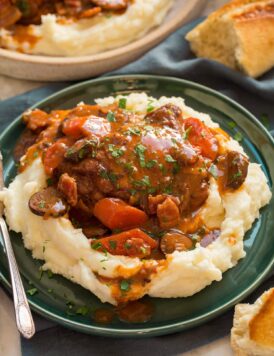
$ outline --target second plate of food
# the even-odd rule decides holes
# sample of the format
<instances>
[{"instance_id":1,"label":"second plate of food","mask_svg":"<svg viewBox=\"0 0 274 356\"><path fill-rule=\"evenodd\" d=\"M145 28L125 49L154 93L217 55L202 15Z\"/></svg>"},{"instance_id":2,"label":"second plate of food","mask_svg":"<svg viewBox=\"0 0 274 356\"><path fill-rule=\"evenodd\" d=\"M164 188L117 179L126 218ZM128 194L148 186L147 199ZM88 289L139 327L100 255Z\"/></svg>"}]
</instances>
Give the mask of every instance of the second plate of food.
<instances>
[{"instance_id":1,"label":"second plate of food","mask_svg":"<svg viewBox=\"0 0 274 356\"><path fill-rule=\"evenodd\" d=\"M160 42L184 23L194 18L202 10L206 0L137 0L133 2L126 0L115 1L111 0L107 1L98 0L90 1L82 0L73 6L63 1L42 1L39 7L33 4L17 2L16 6L8 1L1 5L0 16L0 38L1 42L0 55L0 73L18 78L39 81L73 80L87 78L113 70L132 61Z\"/></svg>"},{"instance_id":2,"label":"second plate of food","mask_svg":"<svg viewBox=\"0 0 274 356\"><path fill-rule=\"evenodd\" d=\"M12 229L23 233L26 246L33 251L34 259L23 244L22 235L11 232L12 242L32 309L44 316L79 331L110 336L133 336L166 334L189 328L207 321L223 312L248 295L267 275L273 265L273 202L271 194L274 175L273 154L273 140L267 131L249 112L232 100L206 87L180 79L140 75L98 79L78 84L51 96L35 106L43 111L27 112L25 119L32 131L42 130L39 141L43 145L32 147L21 165L22 174L2 196L6 205L7 221ZM13 157L13 149L24 127L19 117L2 135L0 139L4 162L6 187L15 178L17 169ZM96 231L85 225L75 208L73 179L77 181L78 194L84 199L77 207L86 215L86 208L91 209L96 217ZM3 283L10 288L6 256L2 248L0 254L0 272ZM53 205L43 190L33 196L41 185L54 189L58 179L58 192ZM65 219L60 224L57 215L66 214L68 202L73 226ZM45 176L38 162L41 152L48 180L45 184ZM143 294L151 294L140 301L127 304L127 299L138 299ZM85 240L77 223L83 224L83 232L91 240ZM47 260L46 271L41 270L43 257ZM84 287L90 287L103 303ZM123 233L124 228L131 231L129 235ZM82 140L83 135L88 135L90 140ZM248 161L241 148L250 157ZM86 181L85 175L94 176ZM117 300L120 307L112 306ZM85 201L86 190L90 196ZM95 272L90 274L88 266ZM46 113L52 112L50 119ZM45 130L50 121L50 129Z\"/></svg>"}]
</instances>

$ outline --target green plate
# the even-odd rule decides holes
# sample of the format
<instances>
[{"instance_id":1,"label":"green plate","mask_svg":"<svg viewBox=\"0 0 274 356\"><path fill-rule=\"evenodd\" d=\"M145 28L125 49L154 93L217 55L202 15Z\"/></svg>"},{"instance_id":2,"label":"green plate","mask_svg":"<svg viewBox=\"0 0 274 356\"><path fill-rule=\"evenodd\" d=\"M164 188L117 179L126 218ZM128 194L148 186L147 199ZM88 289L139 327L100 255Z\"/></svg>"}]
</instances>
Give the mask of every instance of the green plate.
<instances>
[{"instance_id":1,"label":"green plate","mask_svg":"<svg viewBox=\"0 0 274 356\"><path fill-rule=\"evenodd\" d=\"M222 281L214 283L197 294L189 298L167 299L150 298L156 309L152 319L148 322L143 324L129 324L121 322L117 319L108 325L98 324L92 318L93 311L102 306L106 307L90 292L60 276L54 275L51 279L45 272L41 279L39 271L42 261L33 260L29 251L24 248L20 235L10 232L16 257L26 289L36 287L39 292L28 298L32 309L42 315L63 325L82 332L108 336L141 336L166 334L189 328L207 321L222 313L244 298L256 288L268 274L274 264L274 199L271 203L261 210L260 218L255 221L251 230L246 234L244 244L247 255L232 269L224 273ZM260 163L273 190L272 183L274 179L274 143L270 135L254 116L234 101L206 87L190 82L173 78L151 76L135 75L103 78L89 81L78 84L61 91L40 102L35 106L48 111L55 109L68 108L75 106L78 102L93 103L95 98L113 95L144 91L155 97L166 96L177 96L185 98L186 104L199 111L207 113L233 136L239 131L243 138L241 143L252 161ZM1 149L4 157L5 181L7 186L16 173L16 169L12 157L12 152L15 142L23 128L19 117L3 132L0 138ZM0 277L5 286L10 287L8 268L5 253L0 244ZM67 313L69 308L68 301L73 302L73 309L87 304L92 312L85 316L78 315L72 316ZM236 123L237 127L233 127L232 121Z\"/></svg>"}]
</instances>

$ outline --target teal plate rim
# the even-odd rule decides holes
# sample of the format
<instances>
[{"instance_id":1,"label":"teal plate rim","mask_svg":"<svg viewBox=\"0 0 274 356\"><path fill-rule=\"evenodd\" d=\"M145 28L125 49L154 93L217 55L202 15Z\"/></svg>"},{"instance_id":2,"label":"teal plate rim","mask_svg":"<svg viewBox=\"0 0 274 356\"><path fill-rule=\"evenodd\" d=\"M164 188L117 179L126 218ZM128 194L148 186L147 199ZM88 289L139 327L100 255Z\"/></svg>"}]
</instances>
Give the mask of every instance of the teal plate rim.
<instances>
[{"instance_id":1,"label":"teal plate rim","mask_svg":"<svg viewBox=\"0 0 274 356\"><path fill-rule=\"evenodd\" d=\"M143 327L130 329L129 323L127 330L117 328L113 329L109 327L89 325L88 327L74 320L57 315L39 306L34 300L28 299L32 310L43 316L64 326L82 332L97 335L101 335L113 337L146 337L167 334L192 328L212 319L223 313L240 301L246 297L260 285L274 266L274 254L267 266L248 287L243 290L227 302L215 308L209 312L206 312L196 317L191 318L186 321L167 323L169 324L153 327ZM72 85L53 94L38 102L29 108L35 108L44 105L52 99L61 98L64 94L68 94L76 89L88 87L88 86L99 82L103 82L113 80L166 80L175 83L183 84L196 89L204 91L224 101L250 119L262 132L268 139L274 149L274 139L264 126L260 122L257 118L241 105L228 97L210 88L195 82L190 81L173 77L153 75L140 74L136 75L120 75L108 76L89 80ZM8 132L20 123L21 115L10 123L0 136L0 143L4 138ZM11 291L11 285L9 281L2 273L0 265L0 280L10 293Z\"/></svg>"}]
</instances>

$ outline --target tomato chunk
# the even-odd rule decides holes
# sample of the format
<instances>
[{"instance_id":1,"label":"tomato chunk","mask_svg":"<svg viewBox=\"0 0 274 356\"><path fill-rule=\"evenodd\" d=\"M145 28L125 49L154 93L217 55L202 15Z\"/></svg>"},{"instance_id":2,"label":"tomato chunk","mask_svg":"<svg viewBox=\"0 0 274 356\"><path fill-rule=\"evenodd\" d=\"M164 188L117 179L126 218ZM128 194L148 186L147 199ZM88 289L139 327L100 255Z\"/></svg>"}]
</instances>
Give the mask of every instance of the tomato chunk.
<instances>
[{"instance_id":1,"label":"tomato chunk","mask_svg":"<svg viewBox=\"0 0 274 356\"><path fill-rule=\"evenodd\" d=\"M60 139L60 140L51 145L47 150L44 157L43 162L46 174L50 176L52 175L54 169L58 167L64 158L64 155L68 147L67 147L66 143L66 139Z\"/></svg>"},{"instance_id":2,"label":"tomato chunk","mask_svg":"<svg viewBox=\"0 0 274 356\"><path fill-rule=\"evenodd\" d=\"M37 130L38 129L42 129L46 127L49 123L49 115L45 112L39 109L34 109L34 110L26 112L23 115L23 120L26 124L29 129L33 131Z\"/></svg>"},{"instance_id":3,"label":"tomato chunk","mask_svg":"<svg viewBox=\"0 0 274 356\"><path fill-rule=\"evenodd\" d=\"M66 119L63 123L62 132L67 136L69 136L73 138L78 139L83 136L83 126L85 122L88 119L85 117L74 117L72 118Z\"/></svg>"},{"instance_id":4,"label":"tomato chunk","mask_svg":"<svg viewBox=\"0 0 274 356\"><path fill-rule=\"evenodd\" d=\"M188 140L193 146L197 146L199 148L202 155L213 160L217 157L218 151L218 142L208 127L201 121L199 119L191 117L183 120L186 132L188 129Z\"/></svg>"},{"instance_id":5,"label":"tomato chunk","mask_svg":"<svg viewBox=\"0 0 274 356\"><path fill-rule=\"evenodd\" d=\"M95 205L93 213L104 225L111 229L127 229L140 226L146 222L148 218L146 213L143 211L127 204L123 201L119 199L113 198L104 198L97 202Z\"/></svg>"},{"instance_id":6,"label":"tomato chunk","mask_svg":"<svg viewBox=\"0 0 274 356\"><path fill-rule=\"evenodd\" d=\"M96 250L104 252L105 250L113 255L121 255L133 257L137 257L142 258L150 255L152 250L156 248L158 244L157 242L141 230L139 229L132 229L124 232L107 237L103 238L93 241L91 247Z\"/></svg>"},{"instance_id":7,"label":"tomato chunk","mask_svg":"<svg viewBox=\"0 0 274 356\"><path fill-rule=\"evenodd\" d=\"M92 115L85 117L87 116L76 117L70 118L64 121L63 125L62 130L64 134L73 138L78 139L82 137L90 137L95 136L99 137L107 135L110 131L111 127L109 122L106 119Z\"/></svg>"}]
</instances>

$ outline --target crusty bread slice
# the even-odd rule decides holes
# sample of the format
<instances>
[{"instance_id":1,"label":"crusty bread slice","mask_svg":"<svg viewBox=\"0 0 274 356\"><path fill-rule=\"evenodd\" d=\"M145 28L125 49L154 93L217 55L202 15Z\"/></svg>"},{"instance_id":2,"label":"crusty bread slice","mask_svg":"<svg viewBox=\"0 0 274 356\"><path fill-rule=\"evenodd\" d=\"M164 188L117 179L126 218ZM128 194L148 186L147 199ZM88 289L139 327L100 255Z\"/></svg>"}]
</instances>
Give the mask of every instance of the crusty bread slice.
<instances>
[{"instance_id":1,"label":"crusty bread slice","mask_svg":"<svg viewBox=\"0 0 274 356\"><path fill-rule=\"evenodd\" d=\"M186 39L190 42L191 48L197 56L216 60L234 69L240 70L253 77L259 76L274 66L274 0L234 0L224 6L210 15L207 19L196 27L186 35Z\"/></svg>"},{"instance_id":2,"label":"crusty bread slice","mask_svg":"<svg viewBox=\"0 0 274 356\"><path fill-rule=\"evenodd\" d=\"M237 356L274 356L274 288L273 288L266 292L253 304L238 304L235 308L233 327L231 331L231 345Z\"/></svg>"}]
</instances>

